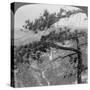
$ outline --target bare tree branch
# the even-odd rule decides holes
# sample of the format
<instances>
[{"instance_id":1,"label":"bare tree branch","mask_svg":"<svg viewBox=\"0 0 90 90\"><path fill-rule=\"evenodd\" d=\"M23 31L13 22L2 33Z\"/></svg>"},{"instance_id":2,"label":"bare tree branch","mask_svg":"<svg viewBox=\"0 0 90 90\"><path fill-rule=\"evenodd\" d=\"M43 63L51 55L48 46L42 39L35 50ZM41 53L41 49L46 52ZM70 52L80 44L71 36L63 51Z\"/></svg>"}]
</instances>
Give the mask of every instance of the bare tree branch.
<instances>
[{"instance_id":1,"label":"bare tree branch","mask_svg":"<svg viewBox=\"0 0 90 90\"><path fill-rule=\"evenodd\" d=\"M50 44L50 46L55 48L64 50L73 51L77 53L82 53L77 49L75 49L71 47L65 47L58 45L54 43L50 43L52 42L48 43Z\"/></svg>"},{"instance_id":2,"label":"bare tree branch","mask_svg":"<svg viewBox=\"0 0 90 90\"><path fill-rule=\"evenodd\" d=\"M52 60L53 61L55 61L60 58L63 59L70 56L77 54L78 53L71 53L73 54L69 54L65 56L60 56Z\"/></svg>"},{"instance_id":3,"label":"bare tree branch","mask_svg":"<svg viewBox=\"0 0 90 90\"><path fill-rule=\"evenodd\" d=\"M83 43L78 46L88 45L87 41L86 43Z\"/></svg>"}]
</instances>

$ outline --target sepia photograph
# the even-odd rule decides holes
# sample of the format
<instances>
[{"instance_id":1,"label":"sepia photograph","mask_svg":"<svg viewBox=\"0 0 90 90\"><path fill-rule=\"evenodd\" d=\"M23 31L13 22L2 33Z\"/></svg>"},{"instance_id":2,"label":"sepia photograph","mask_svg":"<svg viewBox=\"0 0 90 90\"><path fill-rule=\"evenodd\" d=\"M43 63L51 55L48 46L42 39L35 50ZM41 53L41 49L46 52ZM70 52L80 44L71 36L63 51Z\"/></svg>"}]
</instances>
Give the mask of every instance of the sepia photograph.
<instances>
[{"instance_id":1,"label":"sepia photograph","mask_svg":"<svg viewBox=\"0 0 90 90\"><path fill-rule=\"evenodd\" d=\"M88 7L86 6L62 5L56 4L30 3L18 2L14 2L10 4L11 8L11 72L11 86L16 88L23 87L34 87L49 86L64 85L68 85L87 84L88 82Z\"/></svg>"}]
</instances>

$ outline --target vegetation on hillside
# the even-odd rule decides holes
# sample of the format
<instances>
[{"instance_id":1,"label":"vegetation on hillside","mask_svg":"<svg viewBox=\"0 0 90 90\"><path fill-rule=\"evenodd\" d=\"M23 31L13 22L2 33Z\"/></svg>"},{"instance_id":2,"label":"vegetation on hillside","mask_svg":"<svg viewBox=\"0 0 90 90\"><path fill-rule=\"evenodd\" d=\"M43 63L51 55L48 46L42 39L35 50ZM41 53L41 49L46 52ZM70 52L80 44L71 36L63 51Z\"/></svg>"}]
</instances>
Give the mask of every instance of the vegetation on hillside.
<instances>
[{"instance_id":1,"label":"vegetation on hillside","mask_svg":"<svg viewBox=\"0 0 90 90\"><path fill-rule=\"evenodd\" d=\"M21 46L17 49L15 53L16 59L15 58L16 62L15 61L17 67L18 62L19 63L28 63L29 65L31 64L30 57L32 61L33 60L34 60L38 62L39 63L43 63L43 59L42 61L41 56L43 53L47 53L51 51L51 48L55 48L57 50L65 50L62 52L69 51L72 53L67 53L67 55L63 56L60 55L60 56L55 59L56 60L60 58L64 60L64 59L68 57L70 58L68 62L67 63L69 62L70 70L69 68L66 75L65 73L65 77L69 75L78 75L79 73L78 80L79 78L78 83L81 83L81 75L82 71L86 70L87 68L88 67L81 63L83 62L82 56L82 52L81 50L82 46L85 46L83 45L87 46L87 33L83 31L81 31L75 30L74 32L70 32L70 30L64 30L66 31L61 31L58 33L57 33L54 31L49 34L45 36L42 36L40 41L35 42L22 46ZM66 47L68 46L64 43L67 41L71 41L74 44L76 45L73 47ZM56 43L59 43L63 45L59 45ZM64 46L65 45L67 46Z\"/></svg>"},{"instance_id":2,"label":"vegetation on hillside","mask_svg":"<svg viewBox=\"0 0 90 90\"><path fill-rule=\"evenodd\" d=\"M18 69L19 68L19 64L25 64L29 67L31 66L32 62L33 61L37 62L37 63L42 65L45 60L46 59L42 59L42 55L46 53L50 53L52 50L52 48L56 50L57 51L63 51L63 52L58 54L60 55L58 56L51 61L53 63L57 61L57 60L62 61L62 63L67 70L64 73L63 78L70 78L74 75L77 80L77 83L83 83L82 76L82 72L86 71L88 68L87 64L82 63L85 61L82 57L83 57L83 48L86 50L87 48L87 32L83 30L78 30L71 31L71 29L67 27L60 27L62 28L58 28L58 33L55 27L55 31L52 31L48 34L41 37L40 41L35 41L31 43L24 45L18 46L20 47L14 46L14 70ZM33 22L29 20L27 20L25 25L23 27L26 29L31 30L36 33L38 33L38 31L50 30L52 29L51 26L52 25L56 22L61 18L68 17L73 14L78 13L78 11L71 12L71 11L66 12L66 14L65 15L61 14L66 10L61 9L59 13L58 14L54 13L50 14L47 10L45 10L42 16L41 16ZM69 46L68 46L66 42L68 42ZM64 55L61 54L64 53ZM84 51L85 53L86 51Z\"/></svg>"}]
</instances>

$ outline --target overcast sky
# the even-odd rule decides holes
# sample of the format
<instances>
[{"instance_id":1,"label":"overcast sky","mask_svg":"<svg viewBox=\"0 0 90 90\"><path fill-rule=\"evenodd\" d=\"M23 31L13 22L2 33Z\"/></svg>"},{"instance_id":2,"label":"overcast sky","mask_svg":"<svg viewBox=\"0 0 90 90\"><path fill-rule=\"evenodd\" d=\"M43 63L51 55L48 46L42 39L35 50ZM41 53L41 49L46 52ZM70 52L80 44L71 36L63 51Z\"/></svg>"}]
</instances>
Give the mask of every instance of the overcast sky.
<instances>
[{"instance_id":1,"label":"overcast sky","mask_svg":"<svg viewBox=\"0 0 90 90\"><path fill-rule=\"evenodd\" d=\"M46 8L49 12L50 13L52 13L57 12L55 13L59 12L60 8L64 8L66 10L72 10L70 11L75 10L79 10L79 9L75 7L68 6L64 5L66 6L59 5L55 5L43 4L31 4L29 5L25 5L21 7L16 11L15 16L15 28L22 28L22 27L27 19L31 19L29 20L34 21L34 19L39 17L39 16L43 14L43 13Z\"/></svg>"}]
</instances>

